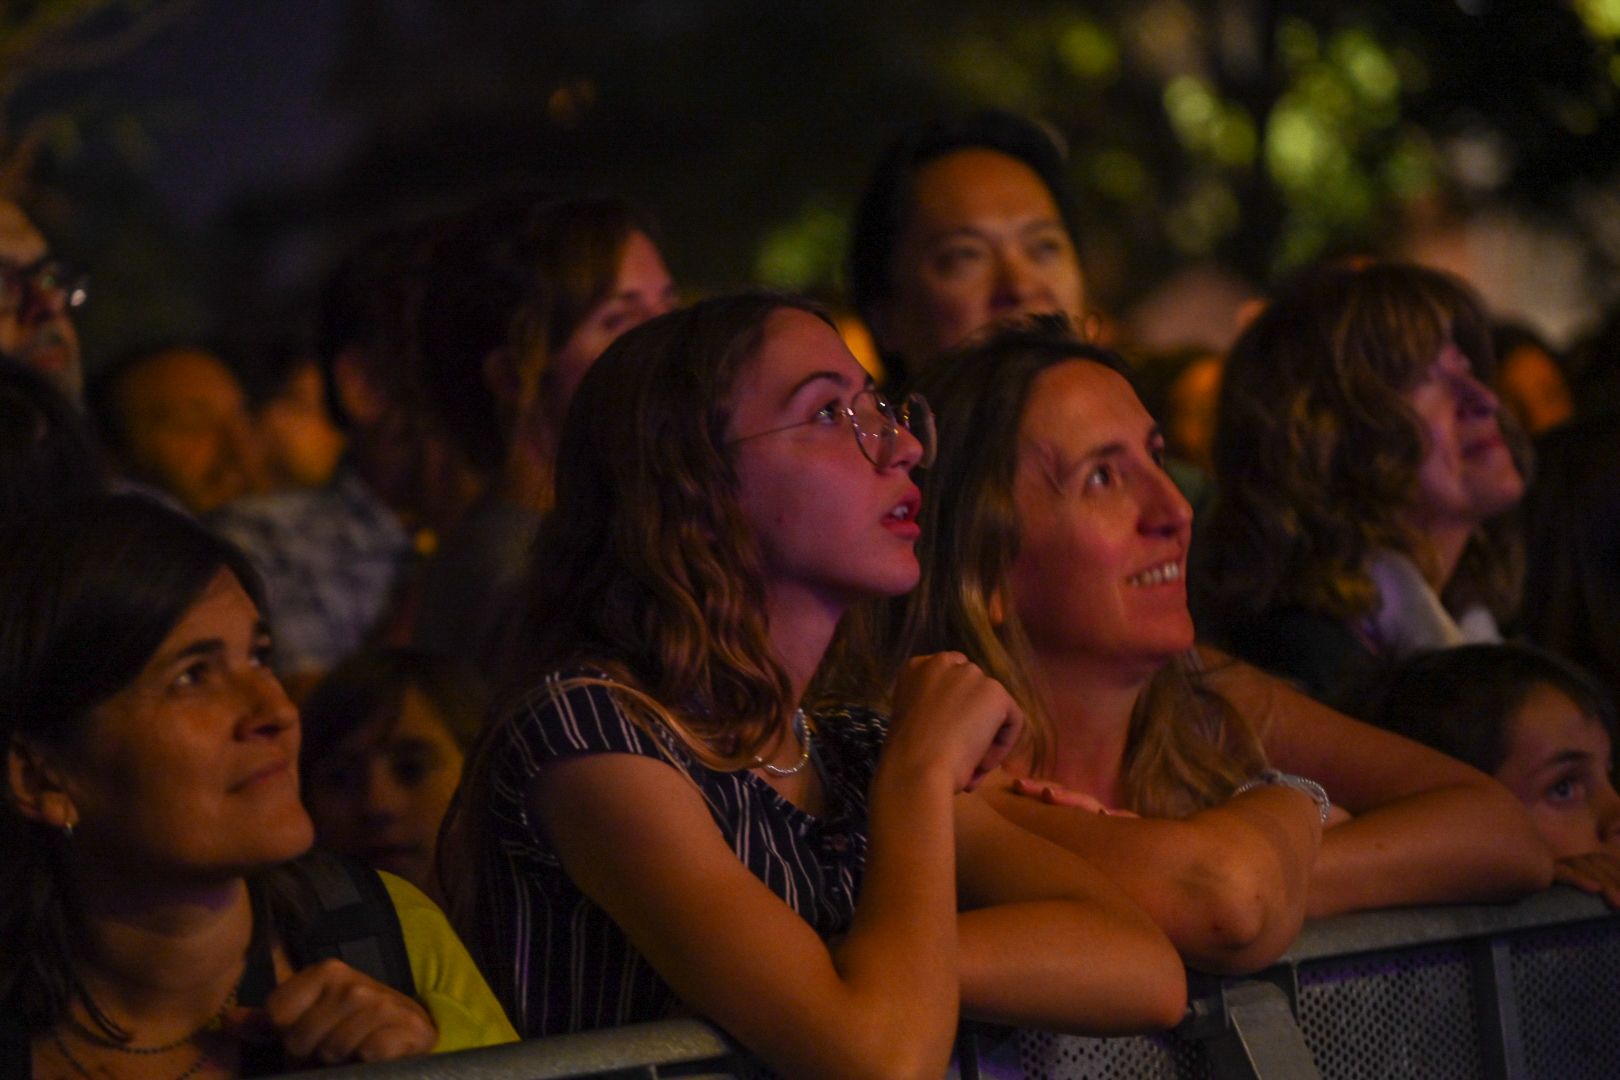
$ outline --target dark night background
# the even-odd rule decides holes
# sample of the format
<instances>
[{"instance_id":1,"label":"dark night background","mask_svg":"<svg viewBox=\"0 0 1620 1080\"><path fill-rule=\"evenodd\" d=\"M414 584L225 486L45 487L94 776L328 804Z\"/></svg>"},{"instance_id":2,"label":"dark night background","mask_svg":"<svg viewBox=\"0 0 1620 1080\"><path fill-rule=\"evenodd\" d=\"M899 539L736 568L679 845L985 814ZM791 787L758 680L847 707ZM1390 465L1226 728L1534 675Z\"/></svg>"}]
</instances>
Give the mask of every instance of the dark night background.
<instances>
[{"instance_id":1,"label":"dark night background","mask_svg":"<svg viewBox=\"0 0 1620 1080\"><path fill-rule=\"evenodd\" d=\"M621 192L646 204L663 224L666 255L683 287L700 292L760 280L837 295L845 221L868 165L887 137L916 119L994 104L1043 118L1068 141L1085 220L1084 257L1096 302L1118 312L1183 267L1218 265L1258 288L1307 259L1344 251L1408 251L1423 237L1466 235L1476 221L1510 222L1516 245L1472 249L1544 252L1548 266L1477 266L1487 296L1565 334L1598 317L1620 263L1618 0L1407 0L1379 3L1243 0L1098 0L1094 3L816 0L545 0L498 3L443 0L6 0L0 7L0 188L21 198L59 248L94 273L93 300L83 315L90 364L130 344L160 338L258 338L300 331L313 287L345 244L377 225L466 204L482 192L515 186ZM1515 294L1515 281L1568 277L1559 290Z\"/></svg>"}]
</instances>

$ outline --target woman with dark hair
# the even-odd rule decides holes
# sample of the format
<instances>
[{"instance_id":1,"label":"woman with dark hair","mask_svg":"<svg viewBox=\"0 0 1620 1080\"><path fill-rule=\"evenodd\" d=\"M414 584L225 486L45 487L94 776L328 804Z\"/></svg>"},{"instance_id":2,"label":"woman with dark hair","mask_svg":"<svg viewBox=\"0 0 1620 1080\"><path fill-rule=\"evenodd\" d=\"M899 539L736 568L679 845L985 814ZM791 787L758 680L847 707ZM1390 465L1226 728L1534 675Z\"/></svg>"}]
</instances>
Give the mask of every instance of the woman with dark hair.
<instances>
[{"instance_id":1,"label":"woman with dark hair","mask_svg":"<svg viewBox=\"0 0 1620 1080\"><path fill-rule=\"evenodd\" d=\"M460 779L465 755L481 727L488 698L482 681L466 663L416 649L390 648L365 651L340 664L317 685L301 706L304 732L301 755L304 795L321 846L401 876L437 900L441 893L434 869L439 829Z\"/></svg>"},{"instance_id":2,"label":"woman with dark hair","mask_svg":"<svg viewBox=\"0 0 1620 1080\"><path fill-rule=\"evenodd\" d=\"M313 836L297 790L298 717L268 666L269 644L257 577L238 551L182 516L139 496L103 496L10 524L0 538L0 720L8 745L7 795L0 813L6 859L0 862L0 1047L10 1076L238 1076L285 1070L290 1064L380 1060L510 1038L512 1033L437 908L402 881L375 878L366 915L388 904L399 921L418 1000L322 952L305 932L319 922L320 902L300 861Z\"/></svg>"},{"instance_id":3,"label":"woman with dark hair","mask_svg":"<svg viewBox=\"0 0 1620 1080\"><path fill-rule=\"evenodd\" d=\"M994 111L916 128L893 141L874 167L853 218L849 265L851 300L872 333L892 383L901 384L922 370L935 356L994 319L1033 313L1062 313L1079 320L1084 314L1084 280L1077 253L1079 229L1062 151L1048 130L1016 114Z\"/></svg>"},{"instance_id":4,"label":"woman with dark hair","mask_svg":"<svg viewBox=\"0 0 1620 1080\"><path fill-rule=\"evenodd\" d=\"M1137 397L1118 356L1083 343L1060 318L1040 317L998 331L938 361L917 384L938 407L941 449L924 485L919 589L895 604L887 652L892 670L918 651L956 649L1010 689L1027 720L1024 738L983 790L994 806L1021 825L1072 848L1114 878L1164 929L1192 966L1218 971L1253 970L1273 961L1307 917L1389 905L1506 897L1547 884L1550 863L1518 806L1497 784L1455 762L1335 713L1256 671L1195 648L1183 583L1193 514L1163 467L1164 437ZM1488 850L1457 845L1455 837L1477 831L1494 839Z\"/></svg>"},{"instance_id":5,"label":"woman with dark hair","mask_svg":"<svg viewBox=\"0 0 1620 1080\"><path fill-rule=\"evenodd\" d=\"M800 1076L940 1076L959 1013L1093 1031L1166 1025L1179 1018L1185 991L1181 969L1161 933L1078 860L1003 820L970 793L1015 740L1020 715L1002 688L957 654L919 659L899 680L892 719L815 691L821 661L852 604L907 591L917 580L914 467L927 461L933 439L925 402L895 407L881 399L820 308L766 293L714 299L649 322L612 345L582 383L562 435L557 504L536 547L526 646L533 671L516 706L480 736L442 847L455 917L524 1033L534 1035L696 1012L716 1022L773 1069Z\"/></svg>"},{"instance_id":6,"label":"woman with dark hair","mask_svg":"<svg viewBox=\"0 0 1620 1080\"><path fill-rule=\"evenodd\" d=\"M483 497L445 538L439 553L425 568L414 642L433 651L461 657L489 671L516 614L527 555L539 522L551 506L558 438L575 387L603 349L621 333L674 306L676 290L653 238L657 232L646 214L623 199L596 196L553 199L511 195L477 208L449 230L428 267L422 338L426 388L447 429L490 484Z\"/></svg>"},{"instance_id":7,"label":"woman with dark hair","mask_svg":"<svg viewBox=\"0 0 1620 1080\"><path fill-rule=\"evenodd\" d=\"M1397 667L1371 714L1374 723L1454 757L1498 779L1521 800L1558 862L1557 879L1603 895L1611 904L1620 906L1620 797L1612 783L1616 710L1607 692L1585 672L1552 653L1520 644L1483 644L1434 651L1412 657Z\"/></svg>"},{"instance_id":8,"label":"woman with dark hair","mask_svg":"<svg viewBox=\"0 0 1620 1080\"><path fill-rule=\"evenodd\" d=\"M1494 365L1489 324L1474 292L1449 274L1411 265L1376 263L1316 271L1278 298L1244 331L1228 359L1222 384L1214 452L1218 498L1200 538L1193 582L1201 631L1258 666L1297 680L1330 705L1351 705L1384 666L1419 649L1500 639L1498 626L1517 606L1523 554L1516 523L1507 515L1523 494L1524 481L1499 418L1498 399L1488 387Z\"/></svg>"}]
</instances>

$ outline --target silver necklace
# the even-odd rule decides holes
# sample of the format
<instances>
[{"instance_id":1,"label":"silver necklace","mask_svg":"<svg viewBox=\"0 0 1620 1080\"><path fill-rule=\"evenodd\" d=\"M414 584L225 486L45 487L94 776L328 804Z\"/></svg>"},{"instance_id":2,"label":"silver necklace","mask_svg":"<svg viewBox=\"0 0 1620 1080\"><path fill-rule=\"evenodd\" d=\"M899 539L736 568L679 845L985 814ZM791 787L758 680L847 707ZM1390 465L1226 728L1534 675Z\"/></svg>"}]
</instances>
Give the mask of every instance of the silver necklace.
<instances>
[{"instance_id":1,"label":"silver necklace","mask_svg":"<svg viewBox=\"0 0 1620 1080\"><path fill-rule=\"evenodd\" d=\"M801 772L809 762L811 753L811 735L803 709L796 710L793 720L793 730L796 737L801 744L801 752L797 761L792 766L782 767L766 762L758 755L753 756L753 765L762 769L770 775L779 778L791 777Z\"/></svg>"}]
</instances>

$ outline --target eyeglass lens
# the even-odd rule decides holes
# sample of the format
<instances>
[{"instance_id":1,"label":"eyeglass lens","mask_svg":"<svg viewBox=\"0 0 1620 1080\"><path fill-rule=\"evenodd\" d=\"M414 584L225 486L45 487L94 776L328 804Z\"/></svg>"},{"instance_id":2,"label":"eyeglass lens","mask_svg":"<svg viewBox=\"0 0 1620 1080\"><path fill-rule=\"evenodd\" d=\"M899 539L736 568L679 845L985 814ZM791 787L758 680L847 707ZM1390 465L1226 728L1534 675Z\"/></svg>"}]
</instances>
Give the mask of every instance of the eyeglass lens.
<instances>
[{"instance_id":1,"label":"eyeglass lens","mask_svg":"<svg viewBox=\"0 0 1620 1080\"><path fill-rule=\"evenodd\" d=\"M853 403L854 423L860 446L865 456L878 468L887 468L894 456L900 430L904 428L921 444L922 453L917 466L928 467L934 460L935 432L932 411L920 394L909 394L898 408L869 390L857 396Z\"/></svg>"},{"instance_id":2,"label":"eyeglass lens","mask_svg":"<svg viewBox=\"0 0 1620 1080\"><path fill-rule=\"evenodd\" d=\"M75 308L84 304L87 294L85 277L59 262L51 261L27 267L0 266L0 310L11 312L31 306Z\"/></svg>"}]
</instances>

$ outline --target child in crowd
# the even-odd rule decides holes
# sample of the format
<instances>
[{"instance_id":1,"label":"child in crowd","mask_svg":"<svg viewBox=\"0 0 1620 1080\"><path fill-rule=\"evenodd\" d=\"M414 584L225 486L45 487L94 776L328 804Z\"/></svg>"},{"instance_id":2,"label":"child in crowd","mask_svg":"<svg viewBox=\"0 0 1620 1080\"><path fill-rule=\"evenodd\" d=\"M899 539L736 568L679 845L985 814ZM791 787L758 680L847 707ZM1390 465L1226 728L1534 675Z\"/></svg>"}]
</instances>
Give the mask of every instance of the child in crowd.
<instances>
[{"instance_id":1,"label":"child in crowd","mask_svg":"<svg viewBox=\"0 0 1620 1080\"><path fill-rule=\"evenodd\" d=\"M488 701L482 682L466 663L414 649L392 648L360 653L333 670L302 705L304 736L301 753L304 797L321 847L354 857L404 878L436 899L440 893L434 870L437 836L461 776L465 753L476 736Z\"/></svg>"},{"instance_id":2,"label":"child in crowd","mask_svg":"<svg viewBox=\"0 0 1620 1080\"><path fill-rule=\"evenodd\" d=\"M1604 896L1611 904L1620 905L1620 797L1612 783L1615 709L1607 694L1589 675L1551 653L1525 645L1470 645L1421 654L1405 662L1393 674L1371 716L1381 726L1429 745L1494 776L1519 797L1558 861L1557 879Z\"/></svg>"}]
</instances>

